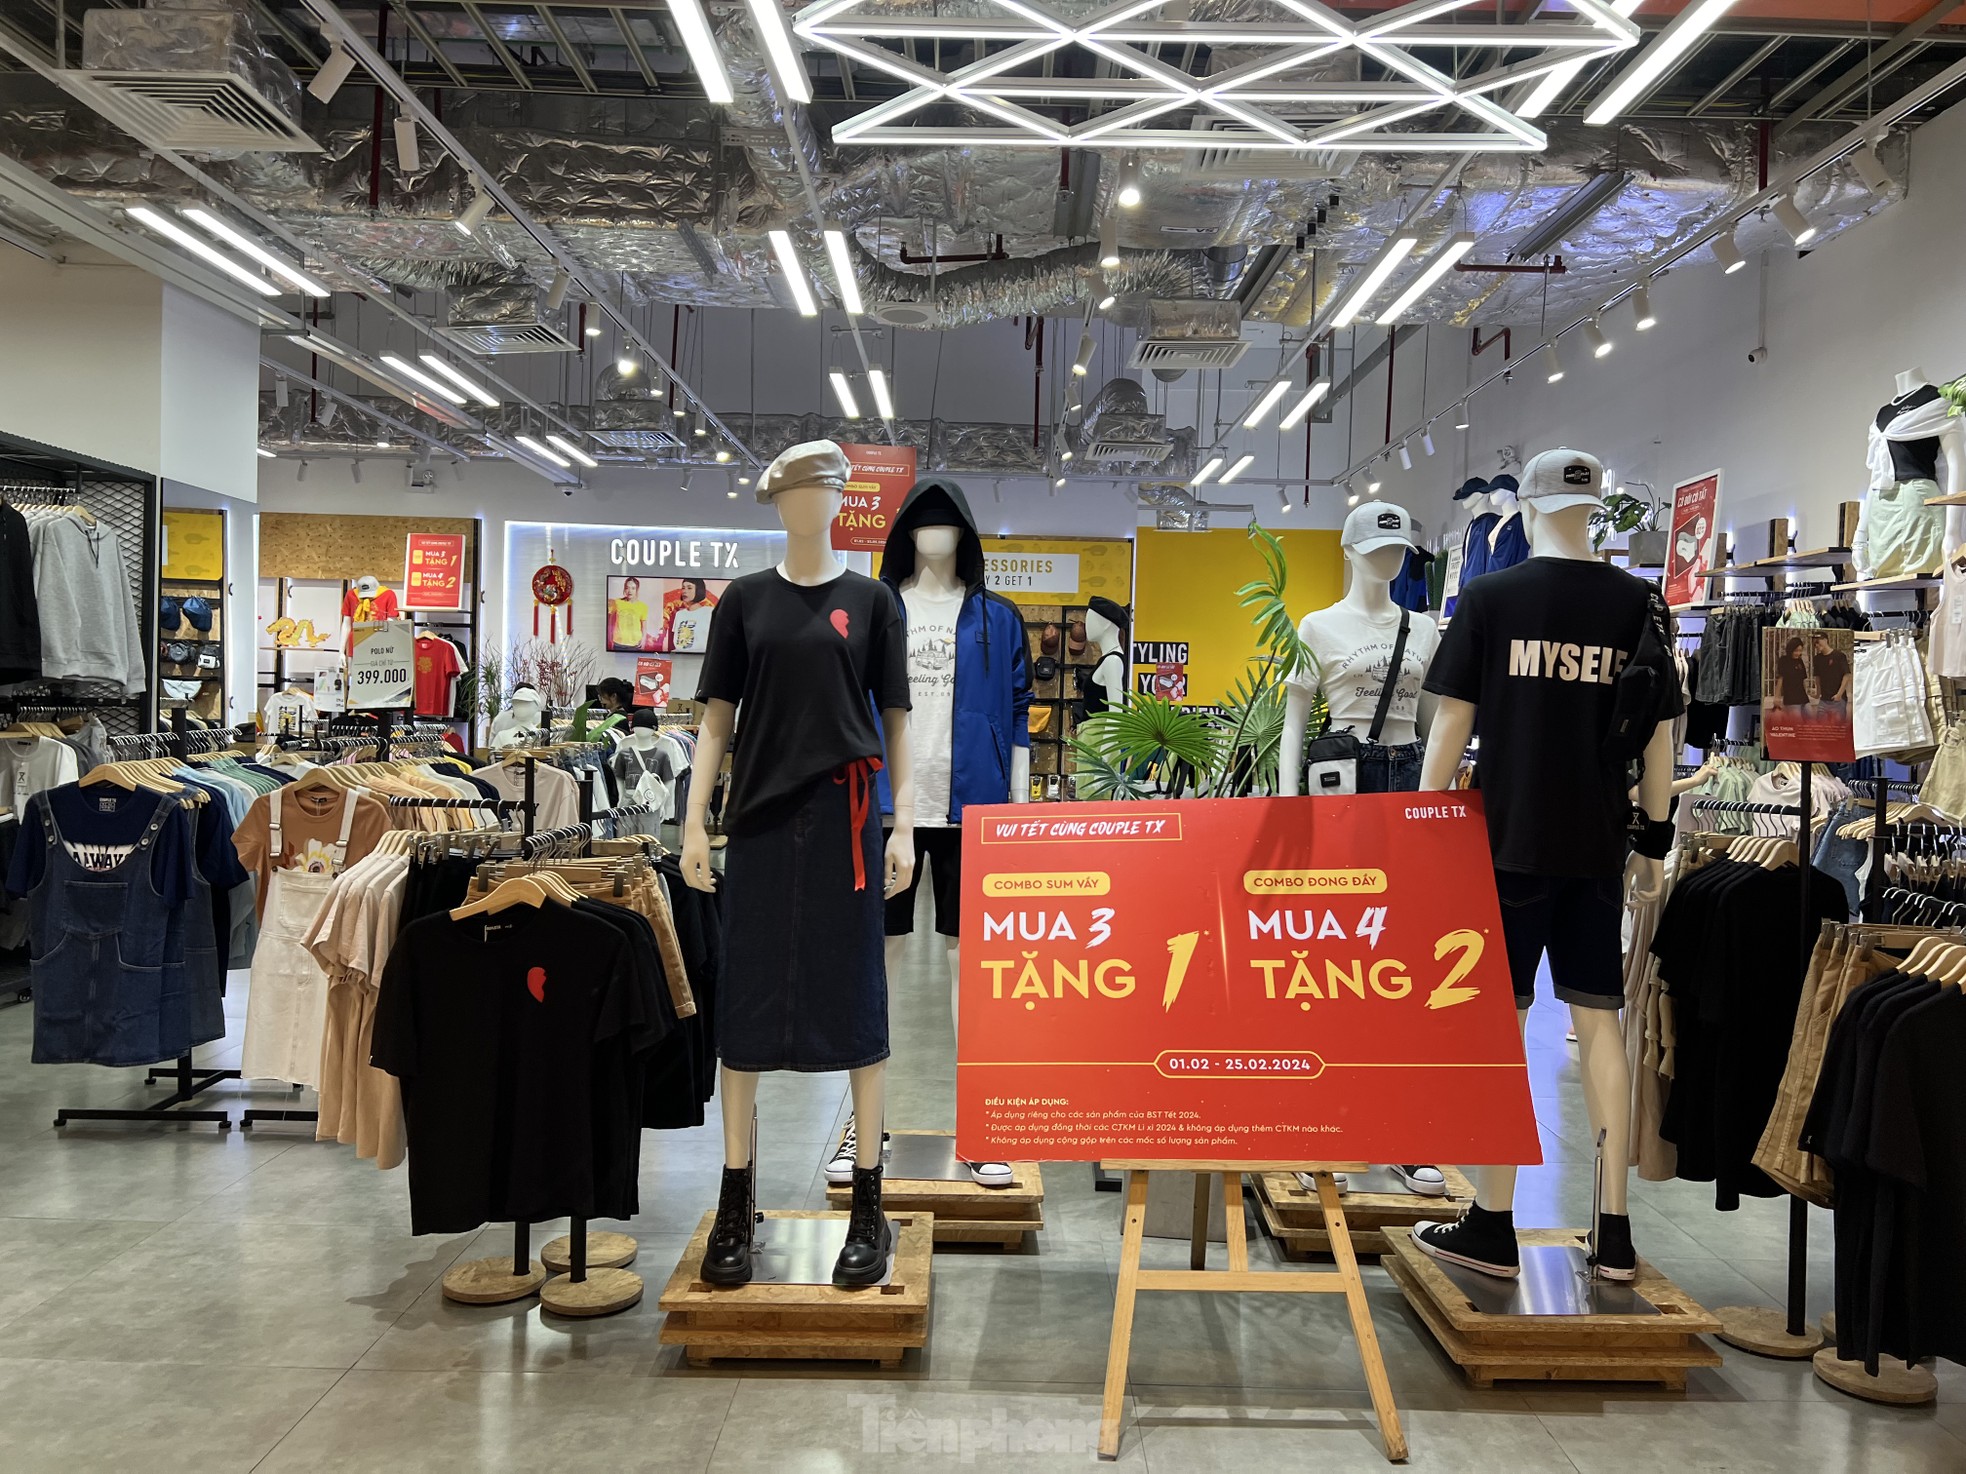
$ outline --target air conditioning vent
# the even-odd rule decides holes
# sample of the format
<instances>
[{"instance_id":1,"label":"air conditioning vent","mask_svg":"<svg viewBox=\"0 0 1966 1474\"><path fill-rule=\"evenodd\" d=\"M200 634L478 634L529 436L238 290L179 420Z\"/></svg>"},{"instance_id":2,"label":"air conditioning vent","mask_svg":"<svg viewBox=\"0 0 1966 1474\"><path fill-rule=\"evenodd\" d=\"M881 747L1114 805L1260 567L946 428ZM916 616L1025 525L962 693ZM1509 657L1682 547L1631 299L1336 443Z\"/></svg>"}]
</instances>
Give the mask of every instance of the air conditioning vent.
<instances>
[{"instance_id":1,"label":"air conditioning vent","mask_svg":"<svg viewBox=\"0 0 1966 1474\"><path fill-rule=\"evenodd\" d=\"M488 323L484 324L455 323L437 330L444 337L471 353L488 356L530 353L576 352L577 345L557 329L543 324Z\"/></svg>"},{"instance_id":2,"label":"air conditioning vent","mask_svg":"<svg viewBox=\"0 0 1966 1474\"><path fill-rule=\"evenodd\" d=\"M243 78L224 72L100 71L58 73L67 89L90 107L149 147L184 152L321 152L321 146Z\"/></svg>"},{"instance_id":3,"label":"air conditioning vent","mask_svg":"<svg viewBox=\"0 0 1966 1474\"><path fill-rule=\"evenodd\" d=\"M589 431L591 438L611 448L648 454L664 454L682 450L682 440L664 429L615 429Z\"/></svg>"},{"instance_id":4,"label":"air conditioning vent","mask_svg":"<svg viewBox=\"0 0 1966 1474\"><path fill-rule=\"evenodd\" d=\"M1239 305L1233 301L1202 299L1153 300L1147 304L1145 328L1136 339L1130 366L1137 369L1225 369L1238 363L1251 346L1240 338L1241 316Z\"/></svg>"},{"instance_id":5,"label":"air conditioning vent","mask_svg":"<svg viewBox=\"0 0 1966 1474\"><path fill-rule=\"evenodd\" d=\"M1240 361L1250 345L1239 340L1221 341L1170 341L1141 339L1136 343L1130 366L1143 369L1218 370L1231 367Z\"/></svg>"},{"instance_id":6,"label":"air conditioning vent","mask_svg":"<svg viewBox=\"0 0 1966 1474\"><path fill-rule=\"evenodd\" d=\"M594 440L612 448L649 454L665 454L684 450L684 440L673 431L676 422L665 401L652 398L596 400L589 413L587 431Z\"/></svg>"},{"instance_id":7,"label":"air conditioning vent","mask_svg":"<svg viewBox=\"0 0 1966 1474\"><path fill-rule=\"evenodd\" d=\"M913 328L927 328L935 326L939 320L939 314L931 303L887 301L873 304L872 315L879 321L890 326Z\"/></svg>"},{"instance_id":8,"label":"air conditioning vent","mask_svg":"<svg viewBox=\"0 0 1966 1474\"><path fill-rule=\"evenodd\" d=\"M1088 448L1087 455L1094 460L1107 463L1122 463L1132 465L1143 463L1157 464L1166 458L1172 449L1172 441L1133 441L1113 439L1100 439Z\"/></svg>"}]
</instances>

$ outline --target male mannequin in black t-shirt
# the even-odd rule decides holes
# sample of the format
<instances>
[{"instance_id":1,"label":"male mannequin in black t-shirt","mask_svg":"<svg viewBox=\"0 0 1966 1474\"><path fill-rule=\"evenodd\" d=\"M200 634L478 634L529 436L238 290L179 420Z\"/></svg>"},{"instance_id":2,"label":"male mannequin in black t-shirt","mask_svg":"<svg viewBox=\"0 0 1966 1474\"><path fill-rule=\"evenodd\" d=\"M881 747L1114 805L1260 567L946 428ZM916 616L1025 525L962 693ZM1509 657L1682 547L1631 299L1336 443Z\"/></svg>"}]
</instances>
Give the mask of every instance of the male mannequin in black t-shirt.
<instances>
[{"instance_id":1,"label":"male mannequin in black t-shirt","mask_svg":"<svg viewBox=\"0 0 1966 1474\"><path fill-rule=\"evenodd\" d=\"M1678 685L1657 630L1650 587L1593 556L1589 518L1602 504L1603 467L1590 455L1561 448L1538 455L1524 468L1519 494L1532 555L1526 562L1476 579L1463 593L1427 677L1426 688L1439 696L1420 786L1438 792L1452 786L1479 713L1481 724L1478 770L1519 1017L1525 1023L1539 965L1546 952L1558 998L1571 1004L1590 1122L1604 1137L1604 1182L1595 1258L1606 1277L1630 1280L1636 1271L1626 1206L1630 1120L1630 1073L1621 1035L1623 879L1642 898L1658 896L1672 772L1670 720L1679 707ZM1477 1203L1458 1224L1420 1224L1415 1242L1428 1254L1502 1277L1520 1272L1512 1215L1515 1166L1484 1166L1477 1173ZM1630 811L1625 760L1605 746L1621 709L1639 688L1649 693L1644 720L1657 719L1644 743L1640 805L1651 821L1639 853L1626 859Z\"/></svg>"}]
</instances>

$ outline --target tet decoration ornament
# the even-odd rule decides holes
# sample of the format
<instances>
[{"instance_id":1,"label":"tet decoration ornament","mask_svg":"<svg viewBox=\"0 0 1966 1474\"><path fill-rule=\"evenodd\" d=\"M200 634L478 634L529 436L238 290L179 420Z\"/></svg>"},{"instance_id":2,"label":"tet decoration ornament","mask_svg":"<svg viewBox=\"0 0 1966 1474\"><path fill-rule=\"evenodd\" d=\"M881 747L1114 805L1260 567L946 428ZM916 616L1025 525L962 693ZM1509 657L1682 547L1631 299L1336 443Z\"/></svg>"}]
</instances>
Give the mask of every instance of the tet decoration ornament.
<instances>
[{"instance_id":1,"label":"tet decoration ornament","mask_svg":"<svg viewBox=\"0 0 1966 1474\"><path fill-rule=\"evenodd\" d=\"M566 635L572 636L572 600L574 584L571 572L554 562L555 552L549 546L548 561L532 574L531 586L535 604L533 615L533 635L538 638L540 631L540 614L542 607L547 611L547 643L556 643L560 637L559 613L564 608L566 620Z\"/></svg>"}]
</instances>

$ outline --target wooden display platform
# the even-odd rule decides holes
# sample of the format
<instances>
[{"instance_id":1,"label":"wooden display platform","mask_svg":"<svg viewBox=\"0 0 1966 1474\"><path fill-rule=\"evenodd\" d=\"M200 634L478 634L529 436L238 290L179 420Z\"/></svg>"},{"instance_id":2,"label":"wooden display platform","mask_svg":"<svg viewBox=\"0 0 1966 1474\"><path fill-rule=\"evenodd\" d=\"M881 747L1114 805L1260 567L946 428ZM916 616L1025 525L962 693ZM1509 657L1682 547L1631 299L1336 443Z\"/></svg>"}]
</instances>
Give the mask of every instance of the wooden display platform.
<instances>
[{"instance_id":1,"label":"wooden display platform","mask_svg":"<svg viewBox=\"0 0 1966 1474\"><path fill-rule=\"evenodd\" d=\"M1423 1221L1454 1221L1462 1215L1476 1196L1473 1183L1455 1167L1442 1165L1448 1193L1441 1198L1409 1193L1384 1193L1353 1190L1340 1194L1352 1245L1360 1254L1384 1254L1390 1247L1384 1230L1390 1226L1411 1227ZM1264 1226L1288 1260L1300 1261L1331 1254L1330 1238L1316 1192L1301 1185L1295 1173L1274 1172L1255 1175L1256 1197Z\"/></svg>"},{"instance_id":2,"label":"wooden display platform","mask_svg":"<svg viewBox=\"0 0 1966 1474\"><path fill-rule=\"evenodd\" d=\"M1039 1164L1034 1161L1010 1162L1016 1181L1005 1187L982 1187L973 1181L886 1176L883 1183L882 1202L888 1211L933 1214L933 1236L935 1244L974 1243L995 1244L1006 1250L1024 1248L1044 1225L1042 1210L1044 1191ZM828 1203L843 1210L852 1204L851 1185L828 1185ZM951 1132L894 1130L891 1138L932 1137L954 1140Z\"/></svg>"},{"instance_id":3,"label":"wooden display platform","mask_svg":"<svg viewBox=\"0 0 1966 1474\"><path fill-rule=\"evenodd\" d=\"M1719 1331L1719 1322L1641 1257L1632 1289L1658 1309L1659 1314L1531 1315L1485 1313L1477 1308L1441 1267L1413 1243L1410 1229L1395 1227L1386 1230L1391 1249L1381 1262L1404 1293L1412 1308L1475 1387L1489 1388L1499 1381L1607 1381L1655 1383L1672 1390L1684 1390L1688 1368L1720 1365L1721 1355L1698 1338ZM1581 1230L1520 1230L1518 1240L1523 1247L1576 1245L1584 1239Z\"/></svg>"},{"instance_id":4,"label":"wooden display platform","mask_svg":"<svg viewBox=\"0 0 1966 1474\"><path fill-rule=\"evenodd\" d=\"M934 1224L930 1214L889 1212L897 1239L889 1284L848 1290L828 1284L779 1284L759 1282L737 1287L716 1287L701 1280L698 1274L716 1214L706 1213L657 1302L667 1315L659 1336L662 1344L683 1345L690 1365L704 1366L721 1359L866 1360L891 1369L899 1366L906 1351L926 1343ZM847 1219L846 1213L766 1211L763 1219Z\"/></svg>"}]
</instances>

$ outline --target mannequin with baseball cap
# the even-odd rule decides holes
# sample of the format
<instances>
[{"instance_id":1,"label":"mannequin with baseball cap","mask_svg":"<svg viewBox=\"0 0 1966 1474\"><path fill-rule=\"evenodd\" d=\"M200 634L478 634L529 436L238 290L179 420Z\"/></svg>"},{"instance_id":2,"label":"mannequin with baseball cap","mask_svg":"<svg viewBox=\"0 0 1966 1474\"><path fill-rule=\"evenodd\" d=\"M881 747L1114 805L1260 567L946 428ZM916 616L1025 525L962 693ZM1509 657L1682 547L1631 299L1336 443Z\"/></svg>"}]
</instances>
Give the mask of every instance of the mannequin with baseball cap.
<instances>
[{"instance_id":1,"label":"mannequin with baseball cap","mask_svg":"<svg viewBox=\"0 0 1966 1474\"><path fill-rule=\"evenodd\" d=\"M1467 585L1425 681L1440 702L1427 743L1421 788L1441 792L1452 786L1479 714L1481 747L1477 765L1519 1021L1526 1022L1539 965L1546 954L1557 997L1571 1005L1589 1120L1604 1135L1602 1200L1593 1253L1599 1273L1620 1281L1633 1279L1636 1260L1626 1208L1632 1086L1617 1013L1623 1001L1622 925L1625 884L1641 899L1657 896L1671 839L1672 723L1681 706L1656 590L1593 555L1588 521L1603 502L1604 467L1591 455L1564 448L1539 453L1524 468L1519 495L1531 557ZM1515 1166L1479 1167L1476 1202L1461 1222L1418 1224L1414 1242L1430 1255L1504 1278L1520 1272L1512 1212ZM1640 804L1646 820L1630 857L1629 760L1642 753Z\"/></svg>"},{"instance_id":2,"label":"mannequin with baseball cap","mask_svg":"<svg viewBox=\"0 0 1966 1474\"><path fill-rule=\"evenodd\" d=\"M907 650L894 595L884 584L845 569L830 541L848 475L846 454L830 440L797 444L775 459L758 482L757 497L774 508L788 538L783 562L730 583L712 625L696 698L707 706L693 763L681 861L683 880L698 890L716 890L704 814L727 750L735 753L725 810L724 967L716 1018L725 1156L720 1202L700 1272L709 1283L735 1286L751 1279L755 1191L753 1152L758 1074L766 1070L847 1071L860 1134L847 1235L832 1276L842 1286L876 1285L884 1275L893 1237L881 1206L880 1146L888 1036L882 899L910 884L914 862ZM884 852L873 784L884 752L898 813Z\"/></svg>"}]
</instances>

